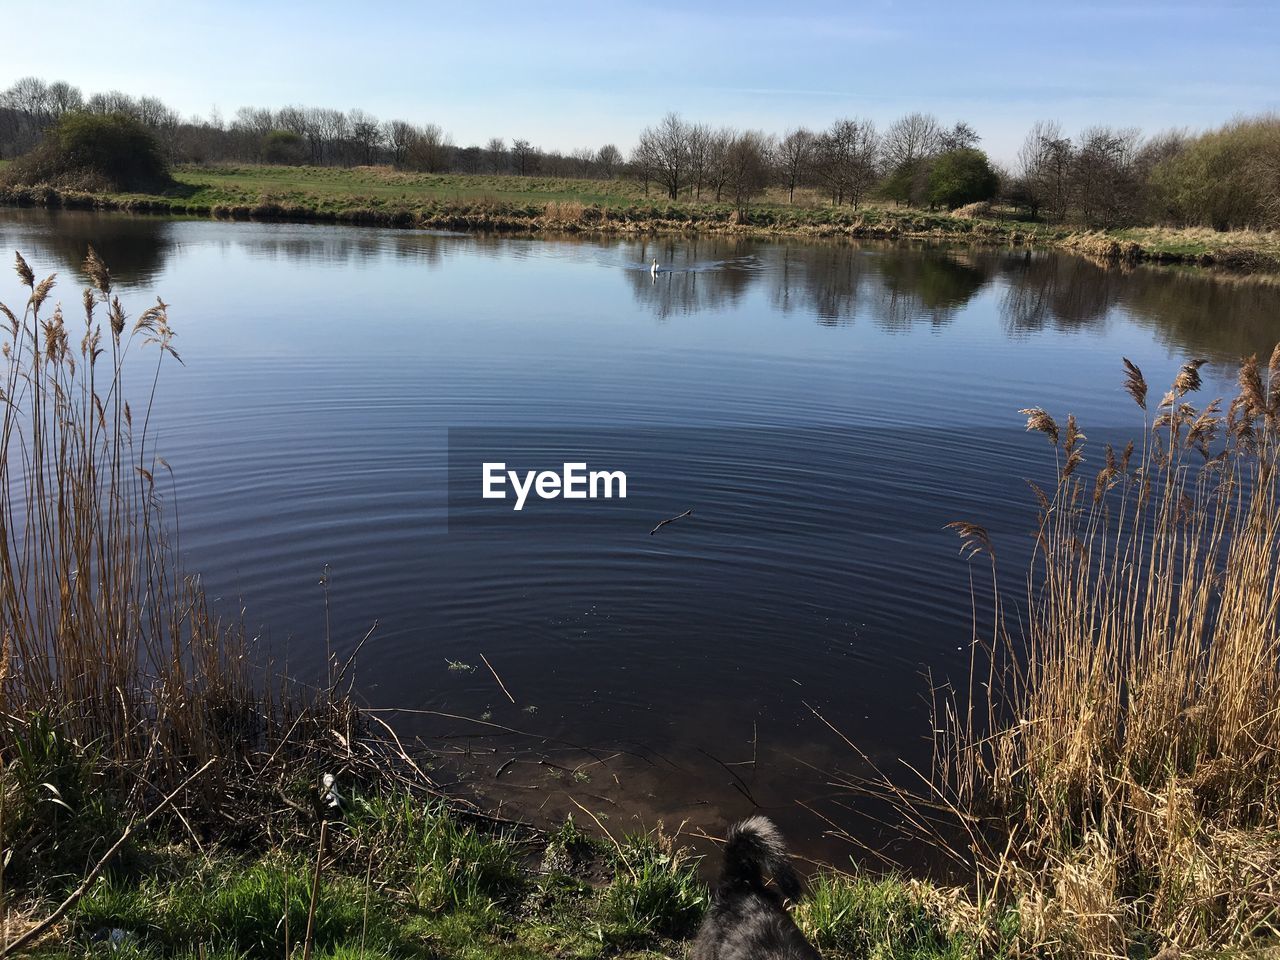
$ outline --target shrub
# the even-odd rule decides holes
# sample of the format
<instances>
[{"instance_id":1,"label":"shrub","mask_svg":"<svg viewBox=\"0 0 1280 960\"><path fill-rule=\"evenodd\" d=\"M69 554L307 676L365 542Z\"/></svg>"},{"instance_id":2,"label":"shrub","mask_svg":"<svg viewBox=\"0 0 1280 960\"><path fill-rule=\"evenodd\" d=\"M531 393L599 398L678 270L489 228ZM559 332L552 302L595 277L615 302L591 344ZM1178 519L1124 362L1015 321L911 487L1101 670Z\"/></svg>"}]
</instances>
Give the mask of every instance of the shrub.
<instances>
[{"instance_id":1,"label":"shrub","mask_svg":"<svg viewBox=\"0 0 1280 960\"><path fill-rule=\"evenodd\" d=\"M271 130L264 135L261 148L263 161L268 164L291 165L302 165L308 158L307 146L302 136L289 130Z\"/></svg>"},{"instance_id":2,"label":"shrub","mask_svg":"<svg viewBox=\"0 0 1280 960\"><path fill-rule=\"evenodd\" d=\"M174 185L163 149L152 131L138 120L123 114L95 115L75 112L61 118L33 150L14 161L6 172L6 182L17 185L47 184L59 188L96 191L139 192L160 192Z\"/></svg>"},{"instance_id":3,"label":"shrub","mask_svg":"<svg viewBox=\"0 0 1280 960\"><path fill-rule=\"evenodd\" d=\"M928 179L928 198L930 203L952 209L968 204L992 199L999 189L999 178L983 152L973 148L962 148L942 154L934 163Z\"/></svg>"},{"instance_id":4,"label":"shrub","mask_svg":"<svg viewBox=\"0 0 1280 960\"><path fill-rule=\"evenodd\" d=\"M56 887L82 868L107 837L117 836L122 828L114 799L99 786L94 759L84 748L68 739L49 715L35 712L25 719L6 715L0 723L0 741L8 745L0 775L0 851L9 858L3 877L10 884L29 884L36 888Z\"/></svg>"}]
</instances>

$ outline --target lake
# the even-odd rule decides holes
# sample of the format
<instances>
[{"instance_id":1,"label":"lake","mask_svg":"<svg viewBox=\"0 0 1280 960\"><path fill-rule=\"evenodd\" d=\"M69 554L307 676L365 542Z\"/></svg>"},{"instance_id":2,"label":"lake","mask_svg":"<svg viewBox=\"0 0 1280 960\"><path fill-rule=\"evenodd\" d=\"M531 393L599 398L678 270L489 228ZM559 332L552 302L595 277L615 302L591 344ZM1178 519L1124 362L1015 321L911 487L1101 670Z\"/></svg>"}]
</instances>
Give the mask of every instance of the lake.
<instances>
[{"instance_id":1,"label":"lake","mask_svg":"<svg viewBox=\"0 0 1280 960\"><path fill-rule=\"evenodd\" d=\"M1234 361L1280 339L1280 285L1163 268L1105 269L1078 257L1041 251L679 238L590 240L502 238L326 226L235 223L2 210L0 247L22 251L39 275L58 270L63 302L78 305L79 265L90 242L108 263L133 317L158 293L169 304L184 364L163 371L154 422L157 449L171 465L181 555L226 612L242 618L294 676L320 679L328 647L341 660L378 624L358 660L356 691L408 737L425 737L439 754L438 774L530 818L559 819L579 802L625 828L657 820L720 832L727 820L762 808L780 820L800 850L836 860L856 851L823 835L830 820L892 856L910 856L837 781L865 769L845 737L887 771L929 764L931 686L966 678L974 601L989 594L989 566L962 560L950 520L970 520L990 530L1010 596L1024 589L1035 503L1025 481L1051 477L1052 452L1041 436L1023 432L1022 406L1076 413L1091 441L1140 435L1142 414L1123 393L1122 356L1140 364L1157 398L1184 358L1208 357L1202 399L1234 395ZM496 500L481 497L482 464L555 470L570 461L627 473L627 498ZM0 294L12 306L20 291L12 277Z\"/></svg>"}]
</instances>

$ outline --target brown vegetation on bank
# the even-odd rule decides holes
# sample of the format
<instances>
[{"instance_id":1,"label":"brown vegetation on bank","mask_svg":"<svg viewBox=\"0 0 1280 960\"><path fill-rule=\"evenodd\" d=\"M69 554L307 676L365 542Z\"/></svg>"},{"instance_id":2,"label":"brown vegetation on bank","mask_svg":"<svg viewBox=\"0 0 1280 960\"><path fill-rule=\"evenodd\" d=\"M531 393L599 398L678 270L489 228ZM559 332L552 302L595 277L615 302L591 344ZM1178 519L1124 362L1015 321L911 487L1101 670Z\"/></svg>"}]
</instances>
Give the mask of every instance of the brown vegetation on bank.
<instances>
[{"instance_id":1,"label":"brown vegetation on bank","mask_svg":"<svg viewBox=\"0 0 1280 960\"><path fill-rule=\"evenodd\" d=\"M727 235L764 238L906 240L1022 246L1035 245L1067 249L1108 265L1150 262L1219 267L1240 272L1273 272L1280 268L1280 235L1249 230L1224 234L1202 228L1148 228L1120 231L1077 231L1003 218L1000 210L983 202L947 214L904 208L871 207L858 212L820 207L779 207L765 204L744 212L713 205L608 205L569 199L534 202L508 200L496 195L474 200L427 200L420 202L361 201L359 197L335 204L264 196L253 202L206 202L199 192L186 196L89 193L46 186L26 187L0 185L0 205L204 217L219 219L330 223L398 228L522 234Z\"/></svg>"},{"instance_id":2,"label":"brown vegetation on bank","mask_svg":"<svg viewBox=\"0 0 1280 960\"><path fill-rule=\"evenodd\" d=\"M1280 490L1280 351L1278 346L1265 367L1251 357L1239 369L1240 394L1224 409L1217 398L1196 406L1202 360L1188 362L1158 401L1137 366L1126 360L1125 388L1144 416L1144 431L1135 444L1085 455L1087 438L1073 416L1061 423L1040 407L1026 410L1028 429L1044 434L1057 456L1057 486L1048 492L1032 487L1042 506L1025 625L1008 624L997 614L994 638L977 659L968 704L948 707L938 773L938 797L961 815L989 902L1015 908L1025 949L1110 958L1140 952L1240 949L1273 942L1280 933ZM993 546L980 528L958 524L970 555L995 559Z\"/></svg>"}]
</instances>

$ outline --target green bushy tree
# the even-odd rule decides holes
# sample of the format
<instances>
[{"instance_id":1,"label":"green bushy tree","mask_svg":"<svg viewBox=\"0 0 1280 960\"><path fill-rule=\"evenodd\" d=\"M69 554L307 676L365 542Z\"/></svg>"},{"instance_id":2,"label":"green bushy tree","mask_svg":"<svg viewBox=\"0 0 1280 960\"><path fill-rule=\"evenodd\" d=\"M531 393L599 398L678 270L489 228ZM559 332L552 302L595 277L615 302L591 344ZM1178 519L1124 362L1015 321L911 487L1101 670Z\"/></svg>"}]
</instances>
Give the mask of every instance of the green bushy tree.
<instances>
[{"instance_id":1,"label":"green bushy tree","mask_svg":"<svg viewBox=\"0 0 1280 960\"><path fill-rule=\"evenodd\" d=\"M64 115L47 132L35 148L12 163L5 176L10 183L25 185L45 184L60 188L101 191L160 192L174 185L165 153L153 131L133 117L120 113L100 115L78 112Z\"/></svg>"},{"instance_id":2,"label":"green bushy tree","mask_svg":"<svg viewBox=\"0 0 1280 960\"><path fill-rule=\"evenodd\" d=\"M999 178L983 151L968 146L941 154L934 162L928 178L928 199L931 204L953 209L965 204L992 199L999 189Z\"/></svg>"}]
</instances>

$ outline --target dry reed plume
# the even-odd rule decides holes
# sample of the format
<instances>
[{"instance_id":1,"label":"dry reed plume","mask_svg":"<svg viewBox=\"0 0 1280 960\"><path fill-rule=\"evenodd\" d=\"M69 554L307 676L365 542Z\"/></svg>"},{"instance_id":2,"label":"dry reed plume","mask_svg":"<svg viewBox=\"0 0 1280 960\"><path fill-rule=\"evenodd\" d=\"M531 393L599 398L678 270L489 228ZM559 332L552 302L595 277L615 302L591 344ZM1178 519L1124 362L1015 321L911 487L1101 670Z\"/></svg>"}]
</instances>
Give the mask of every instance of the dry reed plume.
<instances>
[{"instance_id":1,"label":"dry reed plume","mask_svg":"<svg viewBox=\"0 0 1280 960\"><path fill-rule=\"evenodd\" d=\"M1280 383L1280 346L1264 371L1252 357L1239 369L1240 394L1222 415L1217 401L1193 407L1203 359L1184 364L1149 424L1146 381L1139 367L1125 359L1125 389L1144 414L1144 440L1120 452L1106 446L1097 474L1082 470L1085 438L1071 417L1064 429L1041 408L1025 409L1028 429L1043 433L1057 453L1057 486L1042 498L1025 625L1015 633L997 614L993 638L975 664L968 705L951 704L943 720L935 794L961 815L980 867L982 900L1017 910L1022 948L1063 954L1117 957L1165 949L1210 950L1247 947L1280 933ZM981 528L960 525L968 553L992 551Z\"/></svg>"}]
</instances>

